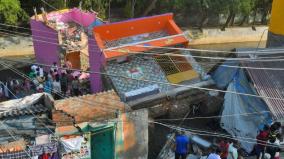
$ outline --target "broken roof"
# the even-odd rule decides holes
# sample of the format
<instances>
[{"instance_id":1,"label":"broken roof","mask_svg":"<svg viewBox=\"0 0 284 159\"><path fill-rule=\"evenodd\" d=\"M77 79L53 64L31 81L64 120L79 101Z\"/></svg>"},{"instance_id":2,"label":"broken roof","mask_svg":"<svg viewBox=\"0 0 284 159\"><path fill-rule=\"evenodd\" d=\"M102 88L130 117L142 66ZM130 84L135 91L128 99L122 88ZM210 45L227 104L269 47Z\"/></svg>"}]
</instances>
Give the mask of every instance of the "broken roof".
<instances>
[{"instance_id":1,"label":"broken roof","mask_svg":"<svg viewBox=\"0 0 284 159\"><path fill-rule=\"evenodd\" d=\"M150 50L150 48L140 47L134 46L136 45L159 46L172 46L180 44L187 45L188 41L181 30L176 24L173 19L173 14L164 14L160 15L148 17L133 19L125 21L94 27L94 37L97 42L99 47L102 49L106 59L111 59L126 55L131 52L140 52Z\"/></svg>"},{"instance_id":2,"label":"broken roof","mask_svg":"<svg viewBox=\"0 0 284 159\"><path fill-rule=\"evenodd\" d=\"M23 115L37 114L49 111L52 109L52 105L53 99L50 95L43 93L37 93L39 94L35 94L19 99L11 100L4 102L0 103L0 119L7 117L15 117Z\"/></svg>"},{"instance_id":3,"label":"broken roof","mask_svg":"<svg viewBox=\"0 0 284 159\"><path fill-rule=\"evenodd\" d=\"M113 118L115 117L115 111L118 110L124 111L125 109L125 104L124 104L113 90L109 91L99 93L92 95L86 95L77 97L73 97L65 99L55 101L55 108L56 110L60 110L72 117L73 117L76 123L80 123L85 122L97 120ZM56 116L58 117L52 116L56 123L62 121L61 117Z\"/></svg>"},{"instance_id":4,"label":"broken roof","mask_svg":"<svg viewBox=\"0 0 284 159\"><path fill-rule=\"evenodd\" d=\"M0 125L0 143L4 143L14 141L14 137L18 138L23 136L34 137L37 135L50 133L50 131L53 127L52 123L50 123L49 115L53 107L53 99L51 95L44 93L35 94L19 99L11 100L4 102L0 103L0 119L2 123ZM13 138L8 130L13 131L14 136Z\"/></svg>"},{"instance_id":5,"label":"broken roof","mask_svg":"<svg viewBox=\"0 0 284 159\"><path fill-rule=\"evenodd\" d=\"M56 11L51 12L46 14L46 19L47 21L60 22L66 23L69 22L75 22L82 26L87 27L91 25L96 19L97 13L87 12L81 10L77 8L72 8L74 9L64 9ZM37 15L38 19L36 19L36 16L31 17L31 19L34 19L44 21L44 14L41 14Z\"/></svg>"}]
</instances>

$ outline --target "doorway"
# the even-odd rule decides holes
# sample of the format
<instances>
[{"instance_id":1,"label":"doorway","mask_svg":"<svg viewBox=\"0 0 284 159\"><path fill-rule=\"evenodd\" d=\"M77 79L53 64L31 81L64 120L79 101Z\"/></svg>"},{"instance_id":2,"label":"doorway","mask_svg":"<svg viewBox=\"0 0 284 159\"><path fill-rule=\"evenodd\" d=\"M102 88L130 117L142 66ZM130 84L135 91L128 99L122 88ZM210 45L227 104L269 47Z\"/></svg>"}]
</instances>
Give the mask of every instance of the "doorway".
<instances>
[{"instance_id":1,"label":"doorway","mask_svg":"<svg viewBox=\"0 0 284 159\"><path fill-rule=\"evenodd\" d=\"M77 52L73 52L67 53L65 59L68 59L72 64L72 69L81 69L80 51L75 51Z\"/></svg>"}]
</instances>

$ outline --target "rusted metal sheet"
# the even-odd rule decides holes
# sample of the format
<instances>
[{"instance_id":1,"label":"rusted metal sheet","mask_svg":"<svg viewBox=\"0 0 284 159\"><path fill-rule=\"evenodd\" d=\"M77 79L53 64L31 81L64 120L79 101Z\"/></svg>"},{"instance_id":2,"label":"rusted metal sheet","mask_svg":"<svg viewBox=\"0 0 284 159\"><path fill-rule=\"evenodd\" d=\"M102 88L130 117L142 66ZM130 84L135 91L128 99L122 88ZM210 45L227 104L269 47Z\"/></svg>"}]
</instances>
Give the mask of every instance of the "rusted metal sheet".
<instances>
[{"instance_id":1,"label":"rusted metal sheet","mask_svg":"<svg viewBox=\"0 0 284 159\"><path fill-rule=\"evenodd\" d=\"M260 96L266 96L268 97L284 99L284 72L282 71L277 70L259 69L252 69L248 68L247 71L257 91ZM276 120L279 120L284 118L284 100L273 99L263 98L264 102L265 101L269 108L273 116ZM269 61L271 62L263 61L257 61L253 62L242 62L242 65L247 67L264 68L284 68L284 61Z\"/></svg>"}]
</instances>

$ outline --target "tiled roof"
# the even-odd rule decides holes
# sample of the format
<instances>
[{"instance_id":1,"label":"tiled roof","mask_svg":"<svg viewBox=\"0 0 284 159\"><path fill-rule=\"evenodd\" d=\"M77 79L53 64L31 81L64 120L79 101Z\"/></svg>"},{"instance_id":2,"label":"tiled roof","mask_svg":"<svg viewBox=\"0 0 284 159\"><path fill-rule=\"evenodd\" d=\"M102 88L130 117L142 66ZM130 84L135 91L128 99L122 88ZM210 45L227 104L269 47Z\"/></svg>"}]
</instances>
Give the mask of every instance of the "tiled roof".
<instances>
[{"instance_id":1,"label":"tiled roof","mask_svg":"<svg viewBox=\"0 0 284 159\"><path fill-rule=\"evenodd\" d=\"M149 57L139 56L131 56L131 59L127 62L123 63L119 63L116 61L109 61L107 67L105 68L107 73L109 74L122 75L131 78L135 78L140 79L157 81L165 83L169 83L164 73L161 68L153 58ZM112 82L120 97L124 98L124 94L127 92L132 91L149 86L154 85L154 83L147 82L147 81L126 79L121 77L118 77L110 76L110 78ZM156 84L158 85L161 92L164 92L170 90L171 88L170 86L161 84Z\"/></svg>"},{"instance_id":2,"label":"tiled roof","mask_svg":"<svg viewBox=\"0 0 284 159\"><path fill-rule=\"evenodd\" d=\"M66 99L60 100L55 101L55 108L56 110L60 110L73 117L74 118L76 123L82 123L80 122L99 120L113 118L115 117L115 110L119 109L123 112L125 109L125 105L124 103L120 101L120 99L114 91L112 90L113 91L109 91L96 94L92 95L86 95L78 97L74 97ZM54 122L64 120L63 118L66 118L66 115L61 115L60 117L60 113L53 114L53 118Z\"/></svg>"}]
</instances>

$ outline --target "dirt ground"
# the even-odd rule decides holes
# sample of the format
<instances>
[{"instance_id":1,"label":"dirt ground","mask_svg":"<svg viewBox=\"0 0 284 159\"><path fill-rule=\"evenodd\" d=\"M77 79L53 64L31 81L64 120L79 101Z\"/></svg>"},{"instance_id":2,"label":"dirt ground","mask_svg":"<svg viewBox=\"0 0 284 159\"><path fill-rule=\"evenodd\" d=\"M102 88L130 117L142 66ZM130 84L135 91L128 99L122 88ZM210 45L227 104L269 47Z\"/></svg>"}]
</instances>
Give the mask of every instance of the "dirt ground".
<instances>
[{"instance_id":1,"label":"dirt ground","mask_svg":"<svg viewBox=\"0 0 284 159\"><path fill-rule=\"evenodd\" d=\"M30 36L24 37L26 36L12 36L0 35L0 56L3 57L3 56L8 57L28 57L34 57L34 51L33 46L32 39Z\"/></svg>"}]
</instances>

